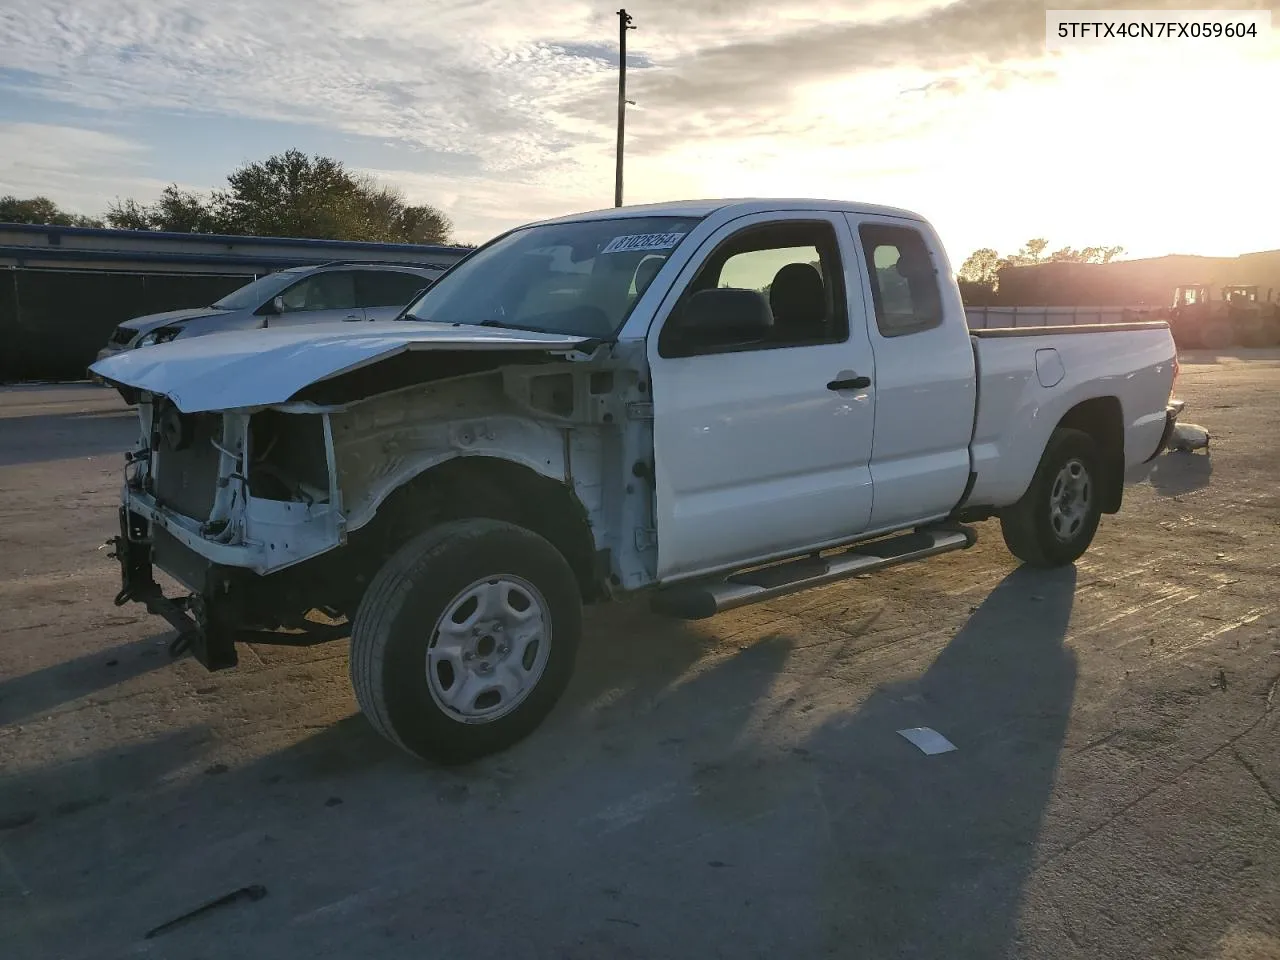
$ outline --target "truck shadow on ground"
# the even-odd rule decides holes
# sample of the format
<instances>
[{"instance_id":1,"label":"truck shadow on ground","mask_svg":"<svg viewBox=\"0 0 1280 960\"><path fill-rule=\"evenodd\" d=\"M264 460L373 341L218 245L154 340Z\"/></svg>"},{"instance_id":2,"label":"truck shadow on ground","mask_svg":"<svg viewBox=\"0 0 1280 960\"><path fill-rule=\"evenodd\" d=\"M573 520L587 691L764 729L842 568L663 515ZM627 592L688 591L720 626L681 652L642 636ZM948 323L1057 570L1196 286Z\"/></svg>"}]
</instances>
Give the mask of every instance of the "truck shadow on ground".
<instances>
[{"instance_id":1,"label":"truck shadow on ground","mask_svg":"<svg viewBox=\"0 0 1280 960\"><path fill-rule=\"evenodd\" d=\"M832 956L1003 957L1014 951L1020 898L1029 874L1073 702L1077 669L1074 654L1064 646L1076 582L1075 568L1049 572L1020 568L1005 577L918 680L878 690L855 716L830 722L809 738L817 791L829 817L830 842L822 859L825 947ZM933 727L956 745L955 751L927 757L894 731L919 726Z\"/></svg>"},{"instance_id":2,"label":"truck shadow on ground","mask_svg":"<svg viewBox=\"0 0 1280 960\"><path fill-rule=\"evenodd\" d=\"M1148 463L1132 469L1126 475L1126 484L1135 484L1148 482L1159 495L1172 497L1187 494L1208 486L1212 473L1212 460L1208 453L1168 452Z\"/></svg>"},{"instance_id":3,"label":"truck shadow on ground","mask_svg":"<svg viewBox=\"0 0 1280 960\"><path fill-rule=\"evenodd\" d=\"M138 435L137 414L132 410L112 410L95 411L80 410L64 413L0 418L0 467L9 467L105 455L118 455L122 466L124 452L132 449Z\"/></svg>"},{"instance_id":4,"label":"truck shadow on ground","mask_svg":"<svg viewBox=\"0 0 1280 960\"><path fill-rule=\"evenodd\" d=\"M1004 578L918 679L878 689L852 715L836 713L789 751L802 762L790 765L757 740L744 741L716 766L731 779L720 791L701 790L704 801L752 820L756 863L738 865L769 871L785 906L776 922L809 929L796 956L1004 957L1014 948L1021 892L1028 878L1075 694L1076 658L1064 644L1075 592L1075 569L1045 572L1020 568ZM837 643L790 699L796 706L815 699L842 659ZM926 756L895 732L921 726L933 727L957 745L954 753Z\"/></svg>"},{"instance_id":5,"label":"truck shadow on ground","mask_svg":"<svg viewBox=\"0 0 1280 960\"><path fill-rule=\"evenodd\" d=\"M577 957L804 955L995 957L1008 952L1073 699L1076 662L1064 645L1075 574L1020 571L1009 574L917 680L878 690L851 715L808 721L820 684L838 683L844 645L862 648L856 635L827 649L784 629L738 646L649 614L635 603L591 613L576 678L562 703L540 730L517 747L464 768L442 769L413 760L380 738L358 714L241 765L212 762L230 734L196 726L3 779L5 796L29 799L31 821L5 831L11 881L30 891L33 908L8 917L23 956L79 956L89 930L100 951L137 942L145 930L244 884L263 883L272 895L165 936L171 955L193 955L214 942L228 953L249 942L272 955L401 956L429 933L437 956L498 957L533 948L539 955ZM919 724L936 728L958 745L957 752L925 758L894 731Z\"/></svg>"},{"instance_id":6,"label":"truck shadow on ground","mask_svg":"<svg viewBox=\"0 0 1280 960\"><path fill-rule=\"evenodd\" d=\"M157 669L167 667L172 663L165 644L174 637L172 633L159 633L148 638L127 642L8 679L0 680L0 727L45 714L60 706L92 695Z\"/></svg>"}]
</instances>

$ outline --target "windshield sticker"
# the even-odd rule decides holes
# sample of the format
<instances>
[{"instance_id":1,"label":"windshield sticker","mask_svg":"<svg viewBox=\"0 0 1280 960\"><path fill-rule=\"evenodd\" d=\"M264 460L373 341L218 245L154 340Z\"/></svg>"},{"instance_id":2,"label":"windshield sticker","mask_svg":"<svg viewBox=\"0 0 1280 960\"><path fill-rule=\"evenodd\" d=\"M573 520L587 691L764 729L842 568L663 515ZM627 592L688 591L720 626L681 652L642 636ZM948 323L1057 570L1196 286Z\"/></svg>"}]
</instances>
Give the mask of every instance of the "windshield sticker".
<instances>
[{"instance_id":1,"label":"windshield sticker","mask_svg":"<svg viewBox=\"0 0 1280 960\"><path fill-rule=\"evenodd\" d=\"M684 237L685 233L652 233L648 234L628 235L615 237L601 250L601 254L662 250L668 250L674 248Z\"/></svg>"}]
</instances>

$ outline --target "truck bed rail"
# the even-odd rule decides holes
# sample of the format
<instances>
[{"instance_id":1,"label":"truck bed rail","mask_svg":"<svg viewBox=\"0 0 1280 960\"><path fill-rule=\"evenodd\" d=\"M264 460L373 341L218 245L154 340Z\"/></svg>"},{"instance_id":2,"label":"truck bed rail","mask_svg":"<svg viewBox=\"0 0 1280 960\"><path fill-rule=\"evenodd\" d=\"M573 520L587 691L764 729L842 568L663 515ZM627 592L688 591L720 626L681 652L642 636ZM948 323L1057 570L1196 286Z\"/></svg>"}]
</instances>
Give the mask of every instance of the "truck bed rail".
<instances>
[{"instance_id":1,"label":"truck bed rail","mask_svg":"<svg viewBox=\"0 0 1280 960\"><path fill-rule=\"evenodd\" d=\"M1169 325L1164 321L1139 321L1135 322L1100 324L1085 324L1062 326L1046 326L1007 328L985 328L973 329L969 331L972 337L983 339L1076 334L1097 334L1162 329L1168 329Z\"/></svg>"}]
</instances>

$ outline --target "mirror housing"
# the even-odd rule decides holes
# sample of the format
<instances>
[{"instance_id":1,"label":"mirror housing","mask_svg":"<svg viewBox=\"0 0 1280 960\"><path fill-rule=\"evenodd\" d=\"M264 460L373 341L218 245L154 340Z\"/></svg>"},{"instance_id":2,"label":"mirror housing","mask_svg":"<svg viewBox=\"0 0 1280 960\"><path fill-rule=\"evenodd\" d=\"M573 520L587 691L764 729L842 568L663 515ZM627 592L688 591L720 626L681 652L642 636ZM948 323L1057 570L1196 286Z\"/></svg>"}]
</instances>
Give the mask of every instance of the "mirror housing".
<instances>
[{"instance_id":1,"label":"mirror housing","mask_svg":"<svg viewBox=\"0 0 1280 960\"><path fill-rule=\"evenodd\" d=\"M753 344L766 339L773 330L773 315L767 299L760 291L732 288L713 288L696 292L688 299L674 317L675 323L672 331L682 352L693 352L701 348Z\"/></svg>"}]
</instances>

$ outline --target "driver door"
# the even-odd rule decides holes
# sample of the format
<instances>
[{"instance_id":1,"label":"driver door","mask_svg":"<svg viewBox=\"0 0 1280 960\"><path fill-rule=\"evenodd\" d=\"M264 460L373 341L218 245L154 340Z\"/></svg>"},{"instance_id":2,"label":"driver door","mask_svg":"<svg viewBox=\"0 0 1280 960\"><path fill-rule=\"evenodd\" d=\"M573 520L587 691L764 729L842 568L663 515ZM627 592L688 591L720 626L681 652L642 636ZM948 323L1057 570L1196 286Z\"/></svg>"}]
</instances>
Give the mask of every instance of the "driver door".
<instances>
[{"instance_id":1,"label":"driver door","mask_svg":"<svg viewBox=\"0 0 1280 960\"><path fill-rule=\"evenodd\" d=\"M843 217L820 212L754 215L736 220L709 238L676 281L681 296L665 305L650 332L647 349L652 383L659 580L683 578L852 539L867 527L872 509L871 451L875 401L873 361L853 241ZM727 286L755 290L767 296L774 319L773 333L759 342L700 345L695 355L672 355L672 336L677 337L681 303L699 289Z\"/></svg>"},{"instance_id":2,"label":"driver door","mask_svg":"<svg viewBox=\"0 0 1280 960\"><path fill-rule=\"evenodd\" d=\"M336 321L362 321L366 318L363 309L357 305L356 271L327 271L314 274L288 288L279 297L283 310L267 315L265 325L270 328Z\"/></svg>"}]
</instances>

